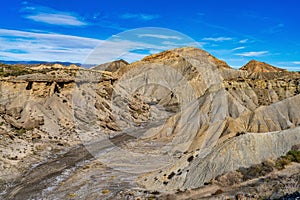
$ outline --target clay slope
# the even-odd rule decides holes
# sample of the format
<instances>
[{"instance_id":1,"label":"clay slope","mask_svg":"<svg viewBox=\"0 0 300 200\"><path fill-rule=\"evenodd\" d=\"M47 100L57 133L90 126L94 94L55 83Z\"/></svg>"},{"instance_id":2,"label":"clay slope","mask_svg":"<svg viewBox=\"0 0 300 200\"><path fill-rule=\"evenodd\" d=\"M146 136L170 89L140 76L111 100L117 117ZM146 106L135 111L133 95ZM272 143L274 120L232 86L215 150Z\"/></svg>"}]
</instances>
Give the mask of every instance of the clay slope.
<instances>
[{"instance_id":1,"label":"clay slope","mask_svg":"<svg viewBox=\"0 0 300 200\"><path fill-rule=\"evenodd\" d=\"M200 66L199 61L204 62L205 59L210 60L208 55L202 57L184 53L192 50L175 50L175 52L185 52L179 55L179 59L183 59L188 62L197 69L195 73L199 72L198 79L218 80L213 84L203 87L205 90L188 103L181 111L168 120L157 134L152 135L148 140L155 141L167 141L173 145L162 148L166 152L182 155L176 160L173 166L152 174L140 183L153 189L163 188L167 190L172 190L181 188L184 186L179 184L182 175L184 182L189 181L194 174L186 177L184 172L195 171L195 169L190 169L190 162L199 167L200 160L196 161L192 161L195 156L201 157L201 163L211 152L215 152L217 146L241 133L250 132L263 133L267 132L284 130L299 126L299 116L293 110L299 110L299 83L298 81L299 75L295 74L296 78L291 78L296 82L295 86L291 86L285 89L287 91L282 94L282 88L278 90L270 83L283 81L277 79L278 76L269 77L262 85L269 85L266 93L274 97L265 97L260 90L261 84L256 84L252 76L246 74L233 72L228 80L228 71L218 68L213 71L212 76L204 71ZM157 55L145 59L149 62L157 62L158 57L160 62L165 61L169 61L171 57L175 57L169 51L164 54ZM219 167L219 171L213 172L208 168L195 172L204 176L212 178L224 172L220 169L225 167ZM279 156L288 151L291 146L285 146L280 153L276 152L276 143L270 143L273 148L270 148L269 156ZM216 63L205 62L206 69L213 70ZM200 187L205 181L201 181L187 187ZM225 150L233 153L237 148L227 146ZM211 158L207 158L216 166L221 164ZM256 162L262 162L267 157L261 156ZM264 147L262 142L257 148L261 149ZM250 165L253 160L248 163L245 161L244 165ZM294 131L291 141L298 131ZM232 157L230 161L232 162L236 159ZM240 166L232 164L233 168ZM260 154L258 149L255 154ZM204 73L207 77L201 77ZM267 107L263 107L263 105L271 105ZM299 142L296 140L292 145ZM186 162L190 157L191 161ZM183 66L179 64L179 69ZM281 84L286 84L284 80ZM278 134L274 132L274 137ZM179 172L176 177L175 172ZM221 155L220 159L224 159Z\"/></svg>"},{"instance_id":2,"label":"clay slope","mask_svg":"<svg viewBox=\"0 0 300 200\"><path fill-rule=\"evenodd\" d=\"M174 164L169 167L153 173L140 183L151 189L175 190L182 187L177 179L169 180L165 174L170 175L179 170L178 180L184 175L183 171L190 171L190 164L196 161L187 162L188 158L198 155L203 159L225 141L230 140L240 133L249 132L255 132L259 133L284 130L298 126L298 115L292 109L298 110L299 89L298 74L284 81L276 76L270 76L265 80L257 80L245 73L218 66L218 62L208 53L194 48L181 48L146 57L140 61L119 69L116 73L120 78L118 83L130 94L137 92L151 104L158 104L175 112L176 113L155 131L150 130L139 143L131 144L130 151L140 152L150 141L155 143L164 144L158 149L150 149L147 153L162 154L167 152L170 157L165 159ZM206 169L200 173L211 178L225 172L220 170L213 173ZM274 149L270 148L270 155L280 156L282 154L274 153L276 145L274 143ZM125 160L115 161L116 165L125 164ZM284 146L282 152L283 153L289 150L290 146ZM192 187L198 187L205 182L198 182ZM234 147L227 147L229 152L234 151ZM188 181L191 177L187 175L183 180ZM256 162L262 161L266 157L260 157ZM285 84L289 87L281 87ZM109 156L114 157L115 153ZM254 161L250 160L248 164ZM268 72L260 72L263 74Z\"/></svg>"},{"instance_id":3,"label":"clay slope","mask_svg":"<svg viewBox=\"0 0 300 200\"><path fill-rule=\"evenodd\" d=\"M80 131L87 127L91 127L91 123L97 124L103 134L115 133L121 129L116 122L120 117L113 117L113 115L110 102L113 90L112 83L117 79L108 72L106 73L85 70L78 67L71 67L67 68L56 65L50 66L41 66L30 69L13 67L9 66L11 69L8 77L1 77L0 86L1 95L0 104L0 126L1 141L0 145L1 155L0 162L1 176L5 180L9 180L13 179L32 164L44 160L46 156L52 153L57 152L81 143L86 140L93 138L94 133L89 134L85 133L84 136L79 135ZM141 123L142 119L147 119L147 105L137 98L126 100L129 102L134 102L135 105L124 111L122 119L134 123ZM82 111L81 102L84 102L86 106ZM16 73L25 75L15 76L9 76ZM126 126L130 126L130 123L122 123ZM94 101L89 101L92 97Z\"/></svg>"},{"instance_id":4,"label":"clay slope","mask_svg":"<svg viewBox=\"0 0 300 200\"><path fill-rule=\"evenodd\" d=\"M218 112L214 114L214 110L207 110L212 116L199 113L205 120L198 118L200 125L194 130L184 124L181 129L176 128L179 124L172 125L167 128L176 127L171 133L180 135L173 135L172 143L176 145L174 151L181 155L174 166L166 168L165 170L149 175L147 181L143 180L141 183L152 189L161 188L168 190L187 188L198 188L215 177L229 171L259 163L269 158L281 156L291 149L293 145L299 144L299 115L291 110L299 110L299 95L271 105L267 107L260 107L252 112L244 108L244 112L240 112L244 107L240 106L240 111L237 106L233 104L234 100L231 99L231 103L219 94L220 99L225 103L217 103L217 101L198 103L206 107L216 106ZM221 110L225 105L233 110ZM270 132L270 131L286 130L282 132ZM191 107L191 111L197 109L197 107ZM241 136L235 137L241 134L246 134ZM225 114L230 113L231 117ZM265 141L261 137L266 137ZM246 132L255 132L251 134ZM188 133L184 132L188 129ZM171 148L168 150L173 152ZM251 150L251 152L246 151Z\"/></svg>"},{"instance_id":5,"label":"clay slope","mask_svg":"<svg viewBox=\"0 0 300 200\"><path fill-rule=\"evenodd\" d=\"M1 78L1 133L3 137L1 149L4 155L1 161L1 172L8 179L19 174L31 164L44 158L47 153L61 150L67 147L83 143L92 155L111 168L139 175L137 182L146 189L164 192L173 192L179 189L197 188L219 175L243 167L248 167L270 158L277 158L289 151L293 145L299 144L300 106L300 74L286 71L264 63L252 61L240 70L236 70L204 51L196 48L189 47L174 49L146 57L140 61L129 64L123 61L118 61L101 65L91 70L79 68L62 69L41 67L16 77L10 76ZM28 159L32 154L35 160ZM27 161L23 165L21 161ZM9 151L4 148L10 147Z\"/></svg>"}]
</instances>

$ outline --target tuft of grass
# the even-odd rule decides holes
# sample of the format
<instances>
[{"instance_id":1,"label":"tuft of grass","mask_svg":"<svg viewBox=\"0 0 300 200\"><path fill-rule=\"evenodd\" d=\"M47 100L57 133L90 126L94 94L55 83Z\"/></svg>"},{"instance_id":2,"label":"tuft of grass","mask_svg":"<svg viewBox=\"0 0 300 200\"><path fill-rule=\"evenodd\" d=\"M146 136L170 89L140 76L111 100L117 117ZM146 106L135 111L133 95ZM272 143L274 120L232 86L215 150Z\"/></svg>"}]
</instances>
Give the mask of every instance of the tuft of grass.
<instances>
[{"instance_id":1,"label":"tuft of grass","mask_svg":"<svg viewBox=\"0 0 300 200\"><path fill-rule=\"evenodd\" d=\"M71 198L75 198L76 196L76 194L74 193L70 193L67 195Z\"/></svg>"},{"instance_id":2,"label":"tuft of grass","mask_svg":"<svg viewBox=\"0 0 300 200\"><path fill-rule=\"evenodd\" d=\"M291 163L291 159L290 161L286 156L284 156L280 158L276 161L276 163L275 167L279 170L284 169L286 165L290 164Z\"/></svg>"},{"instance_id":3,"label":"tuft of grass","mask_svg":"<svg viewBox=\"0 0 300 200\"><path fill-rule=\"evenodd\" d=\"M101 193L103 194L107 194L110 193L110 190L106 189L104 191L103 189Z\"/></svg>"}]
</instances>

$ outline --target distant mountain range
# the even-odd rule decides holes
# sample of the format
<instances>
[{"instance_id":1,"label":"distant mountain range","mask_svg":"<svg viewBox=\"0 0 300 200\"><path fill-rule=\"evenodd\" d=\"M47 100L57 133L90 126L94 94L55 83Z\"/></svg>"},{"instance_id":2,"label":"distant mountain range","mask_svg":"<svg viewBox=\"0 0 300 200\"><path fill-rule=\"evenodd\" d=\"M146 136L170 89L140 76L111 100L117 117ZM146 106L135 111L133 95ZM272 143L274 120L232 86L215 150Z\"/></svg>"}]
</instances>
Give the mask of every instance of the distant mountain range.
<instances>
[{"instance_id":1,"label":"distant mountain range","mask_svg":"<svg viewBox=\"0 0 300 200\"><path fill-rule=\"evenodd\" d=\"M96 69L105 68L105 70L111 71L113 69L109 69L112 68L117 69L122 65L126 65L130 64L126 61L121 59L122 60L116 60L111 62L94 64L86 64L69 62L55 61L51 62L47 61L12 61L0 60L0 63L9 64L13 64L11 65L17 64L30 65L47 64L45 65L59 64L67 66L72 65L72 64L86 68ZM251 72L286 72L287 70L285 69L276 67L271 65L267 63L254 60L251 60L246 64L239 69ZM227 63L221 60L219 60L214 57L212 57L213 60L218 63L218 65L228 69L231 68ZM293 71L297 71L299 70L295 70Z\"/></svg>"},{"instance_id":2,"label":"distant mountain range","mask_svg":"<svg viewBox=\"0 0 300 200\"><path fill-rule=\"evenodd\" d=\"M76 65L80 65L81 67L81 63L64 62L58 61L51 62L47 61L10 61L0 60L0 63L9 64L26 64L30 65L41 64L53 64L57 63L55 64L68 65L74 64Z\"/></svg>"}]
</instances>

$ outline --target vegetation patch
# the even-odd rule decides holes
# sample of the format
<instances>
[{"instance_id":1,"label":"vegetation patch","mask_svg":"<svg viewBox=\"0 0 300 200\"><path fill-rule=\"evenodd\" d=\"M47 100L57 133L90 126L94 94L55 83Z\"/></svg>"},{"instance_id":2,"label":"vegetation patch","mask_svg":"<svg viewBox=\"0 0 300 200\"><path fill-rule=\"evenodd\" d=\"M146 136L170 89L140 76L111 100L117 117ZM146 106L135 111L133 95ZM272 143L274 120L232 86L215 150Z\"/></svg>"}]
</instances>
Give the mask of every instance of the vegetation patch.
<instances>
[{"instance_id":1,"label":"vegetation patch","mask_svg":"<svg viewBox=\"0 0 300 200\"><path fill-rule=\"evenodd\" d=\"M240 172L243 176L243 179L244 181L248 180L269 174L270 172L274 171L274 169L280 170L284 169L286 165L290 164L291 162L295 162L299 163L300 161L300 151L298 150L291 150L284 156L282 156L274 161L265 161L260 164L257 164L250 167L246 168L241 167L239 170L236 171Z\"/></svg>"},{"instance_id":2,"label":"vegetation patch","mask_svg":"<svg viewBox=\"0 0 300 200\"><path fill-rule=\"evenodd\" d=\"M290 150L285 156L281 156L281 157L277 159L276 164L276 166L275 167L280 170L281 169L285 168L284 167L292 162L295 162L300 163L300 151L298 150Z\"/></svg>"},{"instance_id":3,"label":"vegetation patch","mask_svg":"<svg viewBox=\"0 0 300 200\"><path fill-rule=\"evenodd\" d=\"M298 150L292 150L287 153L287 157L293 162L295 162L300 163L300 151Z\"/></svg>"},{"instance_id":4,"label":"vegetation patch","mask_svg":"<svg viewBox=\"0 0 300 200\"><path fill-rule=\"evenodd\" d=\"M106 194L110 193L110 190L106 189L104 190L102 190L102 194Z\"/></svg>"},{"instance_id":5,"label":"vegetation patch","mask_svg":"<svg viewBox=\"0 0 300 200\"><path fill-rule=\"evenodd\" d=\"M23 66L17 65L12 65L2 64L1 62L0 67L0 77L17 76L28 74L30 74L34 72L34 70L27 68Z\"/></svg>"}]
</instances>

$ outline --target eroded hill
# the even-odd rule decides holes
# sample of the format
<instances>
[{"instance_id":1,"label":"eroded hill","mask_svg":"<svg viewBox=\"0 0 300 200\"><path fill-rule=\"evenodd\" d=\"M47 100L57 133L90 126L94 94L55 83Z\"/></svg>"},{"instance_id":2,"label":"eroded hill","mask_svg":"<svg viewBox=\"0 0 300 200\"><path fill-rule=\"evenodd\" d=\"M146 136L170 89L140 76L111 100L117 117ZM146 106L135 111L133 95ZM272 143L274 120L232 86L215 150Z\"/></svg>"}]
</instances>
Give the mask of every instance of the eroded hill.
<instances>
[{"instance_id":1,"label":"eroded hill","mask_svg":"<svg viewBox=\"0 0 300 200\"><path fill-rule=\"evenodd\" d=\"M86 198L88 194L96 198L124 198L119 192L134 191L131 196L149 197L154 194L139 191L156 191L156 195L200 188L217 177L244 168L248 168L269 159L278 159L300 143L300 73L291 72L260 62L252 61L239 70L232 69L224 62L202 50L190 47L176 49L145 57L140 61L130 64L120 61L105 64L89 70L72 65L68 67L62 65L26 67L2 66L1 89L0 113L1 133L0 151L1 155L0 162L2 185L1 189L7 198L68 198L75 197ZM25 184L28 178L19 178L25 173L35 181L29 186ZM51 172L44 174L43 179L38 178L34 171L41 173L47 169ZM80 151L81 158L76 159L68 156ZM93 179L99 186L88 186L88 179ZM60 176L58 183L49 183L55 176ZM118 188L112 186L120 181L123 186ZM99 183L103 179L107 180L107 186ZM85 150L78 148L82 143ZM13 181L16 186L8 187ZM65 163L63 167L55 162ZM111 179L105 173L111 174ZM52 173L48 166L52 166ZM68 187L62 186L64 182ZM41 163L35 168L36 163Z\"/></svg>"}]
</instances>

